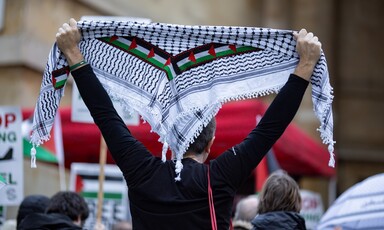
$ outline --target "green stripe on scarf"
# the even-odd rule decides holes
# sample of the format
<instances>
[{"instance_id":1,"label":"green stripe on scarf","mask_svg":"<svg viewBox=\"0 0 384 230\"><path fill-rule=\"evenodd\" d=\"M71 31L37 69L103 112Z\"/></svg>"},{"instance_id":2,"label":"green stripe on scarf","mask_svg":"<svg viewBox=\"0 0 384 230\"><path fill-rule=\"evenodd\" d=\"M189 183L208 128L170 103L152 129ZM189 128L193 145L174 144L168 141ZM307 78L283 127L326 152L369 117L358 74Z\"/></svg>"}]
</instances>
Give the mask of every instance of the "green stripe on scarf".
<instances>
[{"instance_id":1,"label":"green stripe on scarf","mask_svg":"<svg viewBox=\"0 0 384 230\"><path fill-rule=\"evenodd\" d=\"M201 63L211 61L220 57L223 57L235 54L246 52L258 50L256 48L249 46L241 46L243 47L238 47L236 48L236 52L232 50L227 50L219 52L216 53L216 56L208 55L201 57L196 59L196 62L192 62L192 61L186 63L180 66L179 67L181 71L184 71L193 66L198 65Z\"/></svg>"}]
</instances>

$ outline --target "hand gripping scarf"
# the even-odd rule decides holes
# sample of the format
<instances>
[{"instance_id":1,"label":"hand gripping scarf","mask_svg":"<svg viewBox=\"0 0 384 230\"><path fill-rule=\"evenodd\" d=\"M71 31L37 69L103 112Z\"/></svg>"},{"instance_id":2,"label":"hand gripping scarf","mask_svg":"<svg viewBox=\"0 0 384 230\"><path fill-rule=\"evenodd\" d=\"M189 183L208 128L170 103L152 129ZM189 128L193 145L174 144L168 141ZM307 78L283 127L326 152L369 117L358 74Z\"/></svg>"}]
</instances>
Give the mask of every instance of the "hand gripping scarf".
<instances>
[{"instance_id":1,"label":"hand gripping scarf","mask_svg":"<svg viewBox=\"0 0 384 230\"><path fill-rule=\"evenodd\" d=\"M149 24L126 21L79 21L78 26L82 34L82 40L79 45L81 51L105 89L112 98L118 101L129 111L136 110L151 126L152 130L158 134L163 145L163 161L169 145L176 160L177 181L179 180L182 167L181 160L190 143L198 136L202 129L217 113L223 104L229 101L254 98L272 93L277 93L294 70L299 60L292 31L263 28L211 26L191 26L156 23ZM68 65L64 56L54 43L50 52L34 114L33 129L31 141L36 147L49 139L50 133L69 72ZM326 60L323 52L311 77L313 109L320 122L319 130L323 142L328 145L330 156L329 166L334 166L333 146L332 87L330 86ZM33 162L36 153L34 147L31 152Z\"/></svg>"}]
</instances>

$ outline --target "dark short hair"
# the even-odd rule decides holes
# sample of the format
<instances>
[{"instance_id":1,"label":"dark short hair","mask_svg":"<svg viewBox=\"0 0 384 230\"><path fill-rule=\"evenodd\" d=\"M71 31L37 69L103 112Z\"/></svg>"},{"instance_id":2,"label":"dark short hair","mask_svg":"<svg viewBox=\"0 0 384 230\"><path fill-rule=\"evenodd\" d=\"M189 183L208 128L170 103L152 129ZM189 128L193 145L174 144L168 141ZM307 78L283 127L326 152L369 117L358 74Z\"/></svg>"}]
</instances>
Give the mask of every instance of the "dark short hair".
<instances>
[{"instance_id":1,"label":"dark short hair","mask_svg":"<svg viewBox=\"0 0 384 230\"><path fill-rule=\"evenodd\" d=\"M215 133L216 127L216 122L215 118L212 118L210 122L203 128L199 136L196 137L189 147L187 151L188 152L193 152L199 154L201 154L204 150L204 149L208 144L209 142L213 137Z\"/></svg>"},{"instance_id":2,"label":"dark short hair","mask_svg":"<svg viewBox=\"0 0 384 230\"><path fill-rule=\"evenodd\" d=\"M291 177L283 170L279 170L274 172L269 176L264 184L261 192L259 195L259 200L258 213L260 214L275 211L285 211L300 212L301 206L301 198L298 185L295 180Z\"/></svg>"},{"instance_id":3,"label":"dark short hair","mask_svg":"<svg viewBox=\"0 0 384 230\"><path fill-rule=\"evenodd\" d=\"M46 213L57 213L62 214L68 216L71 220L76 221L80 215L81 221L85 221L89 215L89 211L88 206L86 202L82 196L75 192L69 191L59 191L55 195L51 197L50 202L46 210Z\"/></svg>"}]
</instances>

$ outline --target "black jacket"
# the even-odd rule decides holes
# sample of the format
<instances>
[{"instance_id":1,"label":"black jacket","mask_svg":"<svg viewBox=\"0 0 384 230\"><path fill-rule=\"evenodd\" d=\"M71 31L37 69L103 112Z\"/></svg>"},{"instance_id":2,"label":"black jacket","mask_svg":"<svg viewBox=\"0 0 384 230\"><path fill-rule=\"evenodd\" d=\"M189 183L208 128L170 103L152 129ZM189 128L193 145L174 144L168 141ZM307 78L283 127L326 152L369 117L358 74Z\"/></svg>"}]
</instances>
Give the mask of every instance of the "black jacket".
<instances>
[{"instance_id":1,"label":"black jacket","mask_svg":"<svg viewBox=\"0 0 384 230\"><path fill-rule=\"evenodd\" d=\"M25 217L18 226L16 230L38 230L36 229L43 230L72 230L83 229L79 226L75 225L71 219L67 216L61 214L53 213L49 214L37 213L32 213Z\"/></svg>"},{"instance_id":2,"label":"black jacket","mask_svg":"<svg viewBox=\"0 0 384 230\"><path fill-rule=\"evenodd\" d=\"M258 215L252 220L253 228L252 230L288 230L306 230L305 221L303 217L301 217L299 213L293 212L279 211L275 211L277 212L270 212Z\"/></svg>"}]
</instances>

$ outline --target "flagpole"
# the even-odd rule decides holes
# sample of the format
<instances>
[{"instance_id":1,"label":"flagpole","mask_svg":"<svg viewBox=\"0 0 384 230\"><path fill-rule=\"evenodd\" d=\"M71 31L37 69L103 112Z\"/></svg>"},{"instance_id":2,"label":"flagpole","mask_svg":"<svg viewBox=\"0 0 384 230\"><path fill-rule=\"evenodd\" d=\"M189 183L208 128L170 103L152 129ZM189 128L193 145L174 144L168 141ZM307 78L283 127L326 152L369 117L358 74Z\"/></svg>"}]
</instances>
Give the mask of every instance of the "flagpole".
<instances>
[{"instance_id":1,"label":"flagpole","mask_svg":"<svg viewBox=\"0 0 384 230\"><path fill-rule=\"evenodd\" d=\"M100 154L99 165L100 169L99 178L99 187L98 196L97 209L96 222L97 224L101 224L103 202L104 194L104 190L103 188L105 176L104 171L104 167L106 163L107 151L107 147L104 139L102 135L101 137L100 144Z\"/></svg>"},{"instance_id":2,"label":"flagpole","mask_svg":"<svg viewBox=\"0 0 384 230\"><path fill-rule=\"evenodd\" d=\"M60 112L58 112L55 118L54 126L53 130L54 134L55 147L56 151L56 156L58 160L60 186L60 190L62 191L66 191L65 170L64 158L63 141L62 133L61 118Z\"/></svg>"},{"instance_id":3,"label":"flagpole","mask_svg":"<svg viewBox=\"0 0 384 230\"><path fill-rule=\"evenodd\" d=\"M66 186L65 177L65 167L63 163L59 162L59 169L60 185L60 189L61 191L65 191L67 190Z\"/></svg>"}]
</instances>

